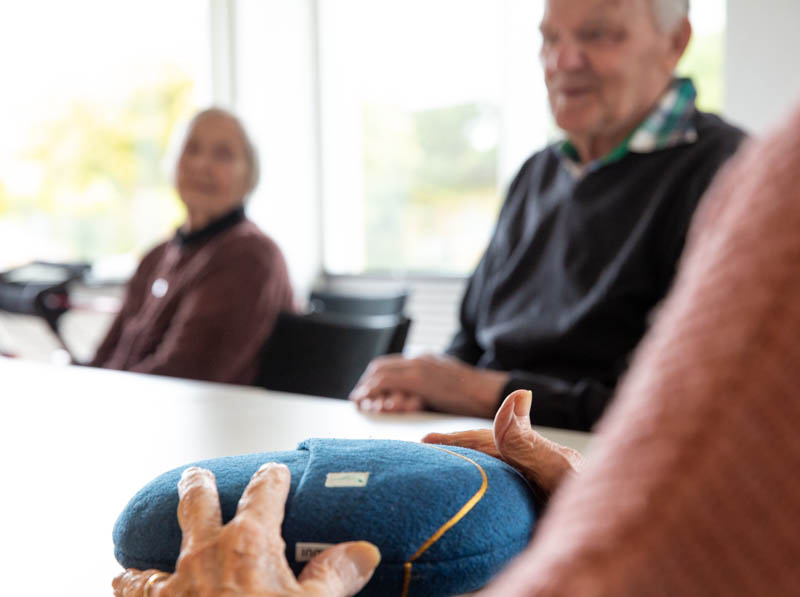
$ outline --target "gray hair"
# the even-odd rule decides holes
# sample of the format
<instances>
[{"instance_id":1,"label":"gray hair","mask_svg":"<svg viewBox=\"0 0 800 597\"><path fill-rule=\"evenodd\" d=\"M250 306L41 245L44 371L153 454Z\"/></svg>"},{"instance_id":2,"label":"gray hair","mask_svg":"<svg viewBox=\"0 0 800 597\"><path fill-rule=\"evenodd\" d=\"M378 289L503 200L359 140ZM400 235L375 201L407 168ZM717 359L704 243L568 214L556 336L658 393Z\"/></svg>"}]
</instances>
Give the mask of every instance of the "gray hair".
<instances>
[{"instance_id":1,"label":"gray hair","mask_svg":"<svg viewBox=\"0 0 800 597\"><path fill-rule=\"evenodd\" d=\"M194 116L190 122L187 130L191 131L195 124L204 117L211 116L223 116L233 121L237 126L240 132L244 147L247 166L246 180L247 182L247 189L246 194L249 195L255 188L259 182L260 174L260 163L257 150L241 119L231 112L225 109L217 107L211 107L201 111Z\"/></svg>"},{"instance_id":2,"label":"gray hair","mask_svg":"<svg viewBox=\"0 0 800 597\"><path fill-rule=\"evenodd\" d=\"M650 0L656 24L660 30L666 32L671 31L680 23L682 19L687 18L689 13L689 0Z\"/></svg>"}]
</instances>

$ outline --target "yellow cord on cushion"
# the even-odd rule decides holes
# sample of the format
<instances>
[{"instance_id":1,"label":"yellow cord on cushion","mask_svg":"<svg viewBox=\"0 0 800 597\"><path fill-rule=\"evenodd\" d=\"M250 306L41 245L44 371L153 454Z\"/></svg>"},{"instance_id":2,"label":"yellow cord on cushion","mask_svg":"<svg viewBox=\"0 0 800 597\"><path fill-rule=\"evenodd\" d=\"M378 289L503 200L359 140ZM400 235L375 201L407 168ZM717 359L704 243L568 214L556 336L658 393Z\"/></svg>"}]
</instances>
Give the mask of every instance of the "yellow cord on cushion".
<instances>
[{"instance_id":1,"label":"yellow cord on cushion","mask_svg":"<svg viewBox=\"0 0 800 597\"><path fill-rule=\"evenodd\" d=\"M462 507L458 512L441 527L426 541L408 561L404 563L404 580L401 596L408 597L411 579L412 564L450 529L454 526L482 499L488 488L488 479L482 467L472 459L447 449L436 446L431 447L451 454L469 462L475 466L481 474L482 482L479 489Z\"/></svg>"}]
</instances>

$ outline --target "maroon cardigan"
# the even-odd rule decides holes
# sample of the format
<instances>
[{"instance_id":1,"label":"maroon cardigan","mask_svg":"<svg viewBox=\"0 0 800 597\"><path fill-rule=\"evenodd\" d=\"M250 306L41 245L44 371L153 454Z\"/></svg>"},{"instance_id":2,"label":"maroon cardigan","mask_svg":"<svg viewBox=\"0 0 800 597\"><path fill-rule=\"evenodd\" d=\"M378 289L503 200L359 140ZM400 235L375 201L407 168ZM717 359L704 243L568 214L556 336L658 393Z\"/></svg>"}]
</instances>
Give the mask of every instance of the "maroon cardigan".
<instances>
[{"instance_id":1,"label":"maroon cardigan","mask_svg":"<svg viewBox=\"0 0 800 597\"><path fill-rule=\"evenodd\" d=\"M145 256L128 285L122 307L90 365L99 367L211 381L246 384L256 377L258 353L271 331L278 312L293 309L292 291L285 262L279 247L238 211L202 231L188 236L180 235L156 247Z\"/></svg>"}]
</instances>

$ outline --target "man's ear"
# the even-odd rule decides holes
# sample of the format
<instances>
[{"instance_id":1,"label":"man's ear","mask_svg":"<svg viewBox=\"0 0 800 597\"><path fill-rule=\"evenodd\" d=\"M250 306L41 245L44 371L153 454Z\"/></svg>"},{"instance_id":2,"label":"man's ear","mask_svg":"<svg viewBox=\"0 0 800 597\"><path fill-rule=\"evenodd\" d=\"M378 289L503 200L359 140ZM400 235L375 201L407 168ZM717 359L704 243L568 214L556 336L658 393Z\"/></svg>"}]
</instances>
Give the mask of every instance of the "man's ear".
<instances>
[{"instance_id":1,"label":"man's ear","mask_svg":"<svg viewBox=\"0 0 800 597\"><path fill-rule=\"evenodd\" d=\"M688 18L684 17L669 35L670 52L669 52L672 70L675 68L685 52L691 39L692 33L692 27Z\"/></svg>"}]
</instances>

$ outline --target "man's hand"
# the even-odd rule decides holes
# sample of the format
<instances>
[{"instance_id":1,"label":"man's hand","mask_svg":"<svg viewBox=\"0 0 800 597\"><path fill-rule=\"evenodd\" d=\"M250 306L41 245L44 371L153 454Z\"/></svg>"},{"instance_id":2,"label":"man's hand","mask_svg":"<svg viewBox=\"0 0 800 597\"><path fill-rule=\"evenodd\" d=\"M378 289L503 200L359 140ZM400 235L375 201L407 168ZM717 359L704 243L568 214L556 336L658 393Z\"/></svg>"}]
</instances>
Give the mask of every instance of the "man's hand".
<instances>
[{"instance_id":1,"label":"man's hand","mask_svg":"<svg viewBox=\"0 0 800 597\"><path fill-rule=\"evenodd\" d=\"M222 525L219 499L214 476L210 471L194 467L185 470L179 484L178 520L184 535L175 573L170 575L153 570L127 570L113 580L114 597L343 597L355 594L367 583L380 560L380 554L374 545L364 542L343 543L328 549L311 560L296 579L285 558L285 545L280 533L284 509L290 486L290 473L285 465L269 463L262 466L253 476L239 502L236 515L227 525Z\"/></svg>"},{"instance_id":2,"label":"man's hand","mask_svg":"<svg viewBox=\"0 0 800 597\"><path fill-rule=\"evenodd\" d=\"M381 412L407 412L428 408L439 411L488 418L493 416L500 393L508 378L508 373L475 368L450 357L429 355L413 358L394 356L380 357L372 361L351 393L350 397L360 409Z\"/></svg>"},{"instance_id":3,"label":"man's hand","mask_svg":"<svg viewBox=\"0 0 800 597\"><path fill-rule=\"evenodd\" d=\"M432 433L423 438L423 442L459 446L478 450L505 461L516 469L529 481L544 492L548 497L557 488L565 476L576 472L582 467L583 459L579 452L551 441L539 434L531 428L530 412L532 393L523 389L510 393L495 416L493 430L484 429L445 434Z\"/></svg>"}]
</instances>

